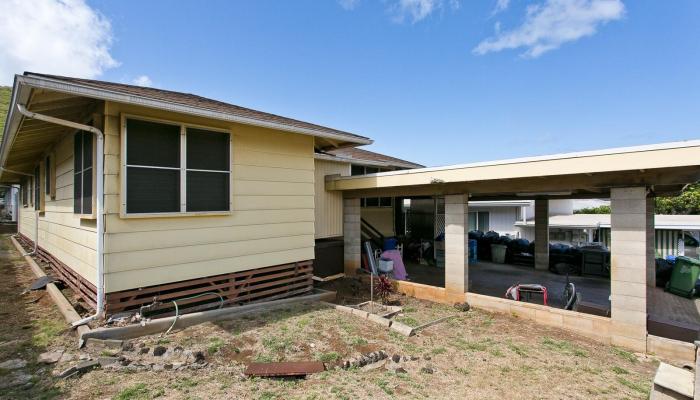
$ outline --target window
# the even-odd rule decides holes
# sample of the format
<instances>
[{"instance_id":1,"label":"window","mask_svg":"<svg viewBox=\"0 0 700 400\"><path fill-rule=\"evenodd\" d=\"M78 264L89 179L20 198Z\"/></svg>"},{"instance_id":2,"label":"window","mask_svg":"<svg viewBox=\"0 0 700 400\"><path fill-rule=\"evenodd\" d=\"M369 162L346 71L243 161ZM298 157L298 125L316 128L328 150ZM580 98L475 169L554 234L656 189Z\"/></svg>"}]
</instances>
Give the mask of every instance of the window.
<instances>
[{"instance_id":1,"label":"window","mask_svg":"<svg viewBox=\"0 0 700 400\"><path fill-rule=\"evenodd\" d=\"M56 196L56 182L55 157L53 152L46 157L45 162L45 191L46 195L50 197L51 200L55 200Z\"/></svg>"},{"instance_id":2,"label":"window","mask_svg":"<svg viewBox=\"0 0 700 400\"><path fill-rule=\"evenodd\" d=\"M88 215L92 215L92 203L93 165L93 134L86 132L80 131L75 133L74 138L74 213L79 214Z\"/></svg>"},{"instance_id":3,"label":"window","mask_svg":"<svg viewBox=\"0 0 700 400\"><path fill-rule=\"evenodd\" d=\"M488 232L490 228L489 223L490 216L489 212L482 211L478 212L468 212L468 219L469 231L477 230L483 232Z\"/></svg>"},{"instance_id":4,"label":"window","mask_svg":"<svg viewBox=\"0 0 700 400\"><path fill-rule=\"evenodd\" d=\"M126 122L126 214L205 212L221 212L230 211L230 137L228 133L184 126L176 124L147 121L128 118Z\"/></svg>"},{"instance_id":5,"label":"window","mask_svg":"<svg viewBox=\"0 0 700 400\"><path fill-rule=\"evenodd\" d=\"M47 156L45 160L45 194L51 196L52 192L51 189L52 185L51 184L51 157Z\"/></svg>"},{"instance_id":6,"label":"window","mask_svg":"<svg viewBox=\"0 0 700 400\"><path fill-rule=\"evenodd\" d=\"M21 188L22 186L22 201L23 207L28 207L29 203L29 190L30 180L27 178L23 178Z\"/></svg>"},{"instance_id":7,"label":"window","mask_svg":"<svg viewBox=\"0 0 700 400\"><path fill-rule=\"evenodd\" d=\"M365 198L361 199L361 207L393 207L393 197L378 197L376 198ZM386 169L382 169L375 167L369 167L358 165L351 165L351 176L369 174L390 171Z\"/></svg>"}]
</instances>

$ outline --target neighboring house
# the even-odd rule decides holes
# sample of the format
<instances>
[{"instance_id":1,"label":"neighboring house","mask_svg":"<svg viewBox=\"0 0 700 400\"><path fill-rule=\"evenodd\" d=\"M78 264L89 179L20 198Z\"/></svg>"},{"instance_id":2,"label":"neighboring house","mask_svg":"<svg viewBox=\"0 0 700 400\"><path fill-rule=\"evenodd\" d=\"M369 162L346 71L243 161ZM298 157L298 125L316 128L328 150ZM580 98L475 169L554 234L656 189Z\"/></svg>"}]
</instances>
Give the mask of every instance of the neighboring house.
<instances>
[{"instance_id":1,"label":"neighboring house","mask_svg":"<svg viewBox=\"0 0 700 400\"><path fill-rule=\"evenodd\" d=\"M348 157L342 148L372 143L366 137L183 93L98 81L29 73L15 78L11 104L0 150L1 182L21 185L19 237L30 249L36 243L38 256L50 263L60 277L93 309L104 300L109 313L150 303L157 297L160 301L214 291L228 304L293 295L311 290L315 239L342 235L342 194L321 192L325 175L350 173L354 167L405 168L415 164L381 160L382 156L356 148Z\"/></svg>"},{"instance_id":2,"label":"neighboring house","mask_svg":"<svg viewBox=\"0 0 700 400\"><path fill-rule=\"evenodd\" d=\"M697 257L698 239L700 235L700 215L662 215L656 214L654 218L655 230L655 241L656 257L662 257L683 255ZM572 214L568 215L551 216L549 220L550 234L550 242L577 245L593 242L600 242L609 247L611 242L610 238L611 220L610 214ZM530 240L534 240L534 220L516 222L524 237Z\"/></svg>"}]
</instances>

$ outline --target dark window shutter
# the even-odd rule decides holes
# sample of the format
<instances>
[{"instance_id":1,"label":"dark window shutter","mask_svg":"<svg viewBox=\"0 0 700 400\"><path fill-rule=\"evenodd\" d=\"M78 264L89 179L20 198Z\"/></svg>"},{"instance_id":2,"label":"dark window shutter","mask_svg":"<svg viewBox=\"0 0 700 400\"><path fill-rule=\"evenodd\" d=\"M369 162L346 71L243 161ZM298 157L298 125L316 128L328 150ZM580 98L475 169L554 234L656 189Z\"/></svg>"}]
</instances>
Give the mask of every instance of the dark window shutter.
<instances>
[{"instance_id":1,"label":"dark window shutter","mask_svg":"<svg viewBox=\"0 0 700 400\"><path fill-rule=\"evenodd\" d=\"M187 130L187 169L229 171L229 155L230 151L229 138L229 134L189 128Z\"/></svg>"},{"instance_id":2,"label":"dark window shutter","mask_svg":"<svg viewBox=\"0 0 700 400\"><path fill-rule=\"evenodd\" d=\"M127 213L146 213L169 212L180 212L180 207L179 195L180 189L180 171L163 169L149 168L127 167Z\"/></svg>"},{"instance_id":3,"label":"dark window shutter","mask_svg":"<svg viewBox=\"0 0 700 400\"><path fill-rule=\"evenodd\" d=\"M82 202L82 159L83 153L82 148L83 144L82 137L82 132L79 131L74 134L74 180L73 184L74 190L73 196L74 206L74 214L81 214L82 208L81 206Z\"/></svg>"},{"instance_id":4,"label":"dark window shutter","mask_svg":"<svg viewBox=\"0 0 700 400\"><path fill-rule=\"evenodd\" d=\"M351 175L355 176L356 175L362 175L365 173L365 169L364 166L354 165L352 165L351 168Z\"/></svg>"},{"instance_id":5,"label":"dark window shutter","mask_svg":"<svg viewBox=\"0 0 700 400\"><path fill-rule=\"evenodd\" d=\"M50 156L47 156L45 160L45 194L50 196L51 192L51 163Z\"/></svg>"},{"instance_id":6,"label":"dark window shutter","mask_svg":"<svg viewBox=\"0 0 700 400\"><path fill-rule=\"evenodd\" d=\"M136 165L162 167L171 167L176 168L180 167L180 126L132 119L127 119L127 165Z\"/></svg>"},{"instance_id":7,"label":"dark window shutter","mask_svg":"<svg viewBox=\"0 0 700 400\"><path fill-rule=\"evenodd\" d=\"M228 173L189 171L187 171L187 212L204 211L229 211L230 207L229 196L230 175Z\"/></svg>"}]
</instances>

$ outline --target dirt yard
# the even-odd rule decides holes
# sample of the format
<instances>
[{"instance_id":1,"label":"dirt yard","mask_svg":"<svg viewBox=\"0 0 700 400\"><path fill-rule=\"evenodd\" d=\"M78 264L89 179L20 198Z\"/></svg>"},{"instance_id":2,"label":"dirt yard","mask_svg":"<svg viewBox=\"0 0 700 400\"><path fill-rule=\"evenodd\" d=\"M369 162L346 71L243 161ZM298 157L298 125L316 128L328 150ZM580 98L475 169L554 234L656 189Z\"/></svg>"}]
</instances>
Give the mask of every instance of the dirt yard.
<instances>
[{"instance_id":1,"label":"dirt yard","mask_svg":"<svg viewBox=\"0 0 700 400\"><path fill-rule=\"evenodd\" d=\"M91 347L77 351L75 336L63 330L65 322L44 292L20 293L32 280L32 274L7 240L0 240L0 264L4 278L0 283L0 309L4 323L0 327L0 363L10 361L0 372L1 398L132 399L198 399L221 398L250 399L385 399L393 398L468 399L522 398L527 399L646 399L657 364L655 360L577 337L564 331L546 328L513 317L472 310L464 313L449 306L399 297L403 311L395 318L408 325L415 326L443 316L458 315L408 338L367 321L320 304L301 304L277 311L248 316L218 324L209 323L174 332L164 337L155 335L127 342L124 347ZM249 379L242 375L247 363L253 361L299 361L321 360L329 370L303 379ZM81 359L118 359L115 363L66 379L55 376ZM345 369L336 368L344 361L378 349L386 352L390 358L364 367ZM366 291L353 281L345 281L340 288L341 301L357 302L365 297ZM50 351L64 352L60 361L48 364L37 361L39 355ZM193 365L191 357L203 359Z\"/></svg>"}]
</instances>

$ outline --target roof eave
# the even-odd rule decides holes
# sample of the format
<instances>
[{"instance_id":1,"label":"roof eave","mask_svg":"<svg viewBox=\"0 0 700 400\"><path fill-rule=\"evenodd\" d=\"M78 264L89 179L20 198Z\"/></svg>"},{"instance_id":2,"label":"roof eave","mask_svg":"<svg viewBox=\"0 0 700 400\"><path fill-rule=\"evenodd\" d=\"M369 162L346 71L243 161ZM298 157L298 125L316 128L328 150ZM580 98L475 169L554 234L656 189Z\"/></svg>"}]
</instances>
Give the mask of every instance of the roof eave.
<instances>
[{"instance_id":1,"label":"roof eave","mask_svg":"<svg viewBox=\"0 0 700 400\"><path fill-rule=\"evenodd\" d=\"M5 167L9 150L17 132L20 123L22 119L22 115L16 110L17 103L24 104L28 101L30 92L28 87L21 85L21 75L15 75L13 84L13 88L3 133L2 141L0 143L0 167ZM3 169L0 169L0 183L4 180L5 174Z\"/></svg>"},{"instance_id":2,"label":"roof eave","mask_svg":"<svg viewBox=\"0 0 700 400\"><path fill-rule=\"evenodd\" d=\"M231 115L227 113L204 108L193 107L154 99L142 96L130 95L111 90L95 88L85 85L32 75L15 75L15 84L26 85L35 88L48 90L107 101L111 101L128 104L137 105L219 120L239 123L306 135L325 138L345 143L361 145L374 143L371 139L320 131L267 121Z\"/></svg>"}]
</instances>

